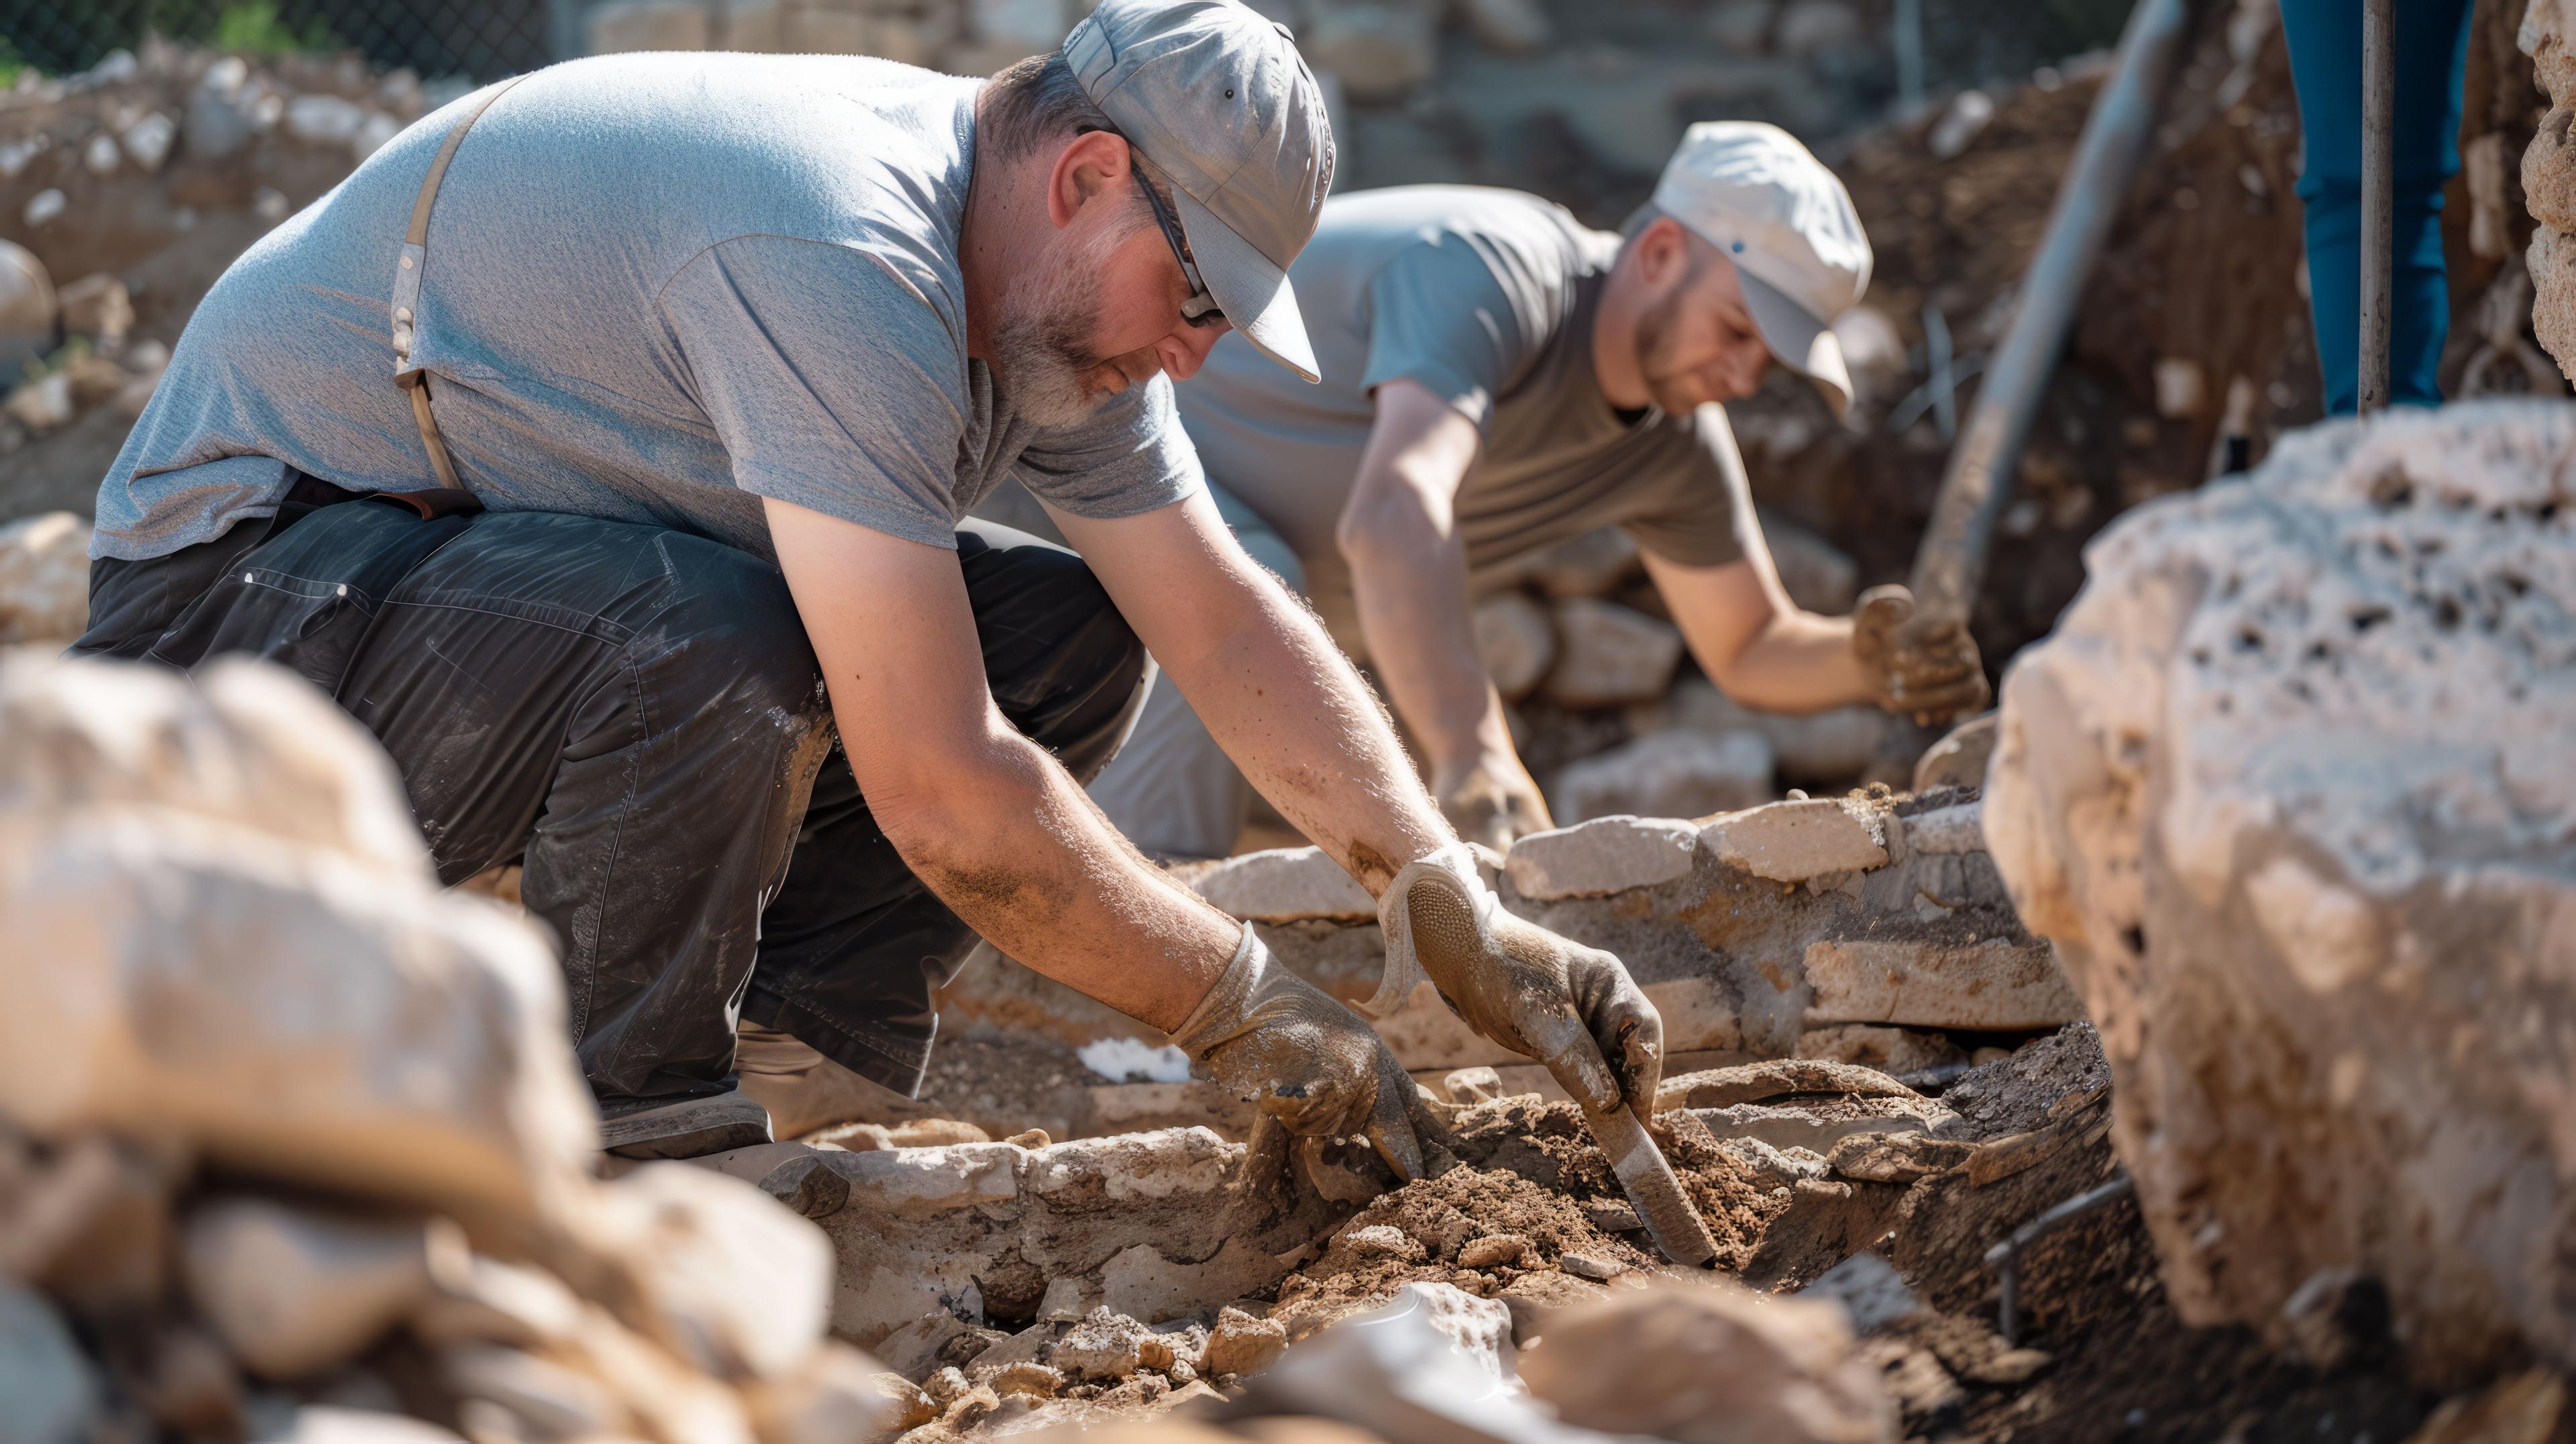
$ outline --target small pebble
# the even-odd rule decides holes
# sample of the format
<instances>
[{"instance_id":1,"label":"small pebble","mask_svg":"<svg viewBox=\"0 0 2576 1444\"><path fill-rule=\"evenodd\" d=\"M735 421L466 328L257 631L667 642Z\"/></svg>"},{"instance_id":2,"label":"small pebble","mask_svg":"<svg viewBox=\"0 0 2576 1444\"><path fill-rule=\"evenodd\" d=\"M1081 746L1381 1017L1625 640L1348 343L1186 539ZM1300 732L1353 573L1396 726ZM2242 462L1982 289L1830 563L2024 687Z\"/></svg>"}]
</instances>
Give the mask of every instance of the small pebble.
<instances>
[{"instance_id":1,"label":"small pebble","mask_svg":"<svg viewBox=\"0 0 2576 1444\"><path fill-rule=\"evenodd\" d=\"M1595 1281L1607 1281L1629 1271L1625 1265L1586 1254L1569 1252L1561 1255L1558 1261L1559 1267L1563 1272Z\"/></svg>"}]
</instances>

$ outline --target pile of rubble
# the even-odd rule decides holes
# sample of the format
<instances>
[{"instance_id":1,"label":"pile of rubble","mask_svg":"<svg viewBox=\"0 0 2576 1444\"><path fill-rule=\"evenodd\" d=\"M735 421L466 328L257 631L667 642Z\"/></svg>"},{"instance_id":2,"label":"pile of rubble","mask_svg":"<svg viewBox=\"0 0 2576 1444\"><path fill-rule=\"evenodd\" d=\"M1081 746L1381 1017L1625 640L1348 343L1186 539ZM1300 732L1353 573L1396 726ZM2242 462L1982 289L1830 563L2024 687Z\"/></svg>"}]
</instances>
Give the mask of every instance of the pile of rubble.
<instances>
[{"instance_id":1,"label":"pile of rubble","mask_svg":"<svg viewBox=\"0 0 2576 1444\"><path fill-rule=\"evenodd\" d=\"M330 187L404 125L463 88L460 80L427 87L409 70L377 75L356 57L286 56L254 59L152 40L74 76L29 80L0 93L0 218L10 239L0 243L0 446L12 481L0 517L88 503L195 304L225 266L263 232Z\"/></svg>"},{"instance_id":2,"label":"pile of rubble","mask_svg":"<svg viewBox=\"0 0 2576 1444\"><path fill-rule=\"evenodd\" d=\"M430 1439L447 1436L387 1419L405 1413L484 1439L862 1440L890 1406L869 1360L826 1336L831 1249L812 1226L743 1184L673 1163L602 1184L589 1177L598 1123L567 1046L560 977L549 942L490 903L440 892L390 766L357 727L284 672L247 662L210 667L193 686L149 669L48 661L23 650L0 659L0 1387L14 1437Z\"/></svg>"},{"instance_id":3,"label":"pile of rubble","mask_svg":"<svg viewBox=\"0 0 2576 1444\"><path fill-rule=\"evenodd\" d=\"M2020 914L2051 939L2102 1032L2118 1083L2118 1129L2176 1306L2193 1323L2241 1322L2328 1363L2350 1351L2354 1296L2372 1294L2420 1377L2446 1384L2481 1378L2520 1355L2576 1367L2568 1275L2571 1061L2562 1026L2576 969L2567 921L2576 875L2576 495L2569 491L2576 419L2563 404L2490 402L2319 428L2291 440L2253 477L2139 511L2089 549L2092 580L2052 640L2025 653L2008 676L1987 818Z\"/></svg>"}]
</instances>

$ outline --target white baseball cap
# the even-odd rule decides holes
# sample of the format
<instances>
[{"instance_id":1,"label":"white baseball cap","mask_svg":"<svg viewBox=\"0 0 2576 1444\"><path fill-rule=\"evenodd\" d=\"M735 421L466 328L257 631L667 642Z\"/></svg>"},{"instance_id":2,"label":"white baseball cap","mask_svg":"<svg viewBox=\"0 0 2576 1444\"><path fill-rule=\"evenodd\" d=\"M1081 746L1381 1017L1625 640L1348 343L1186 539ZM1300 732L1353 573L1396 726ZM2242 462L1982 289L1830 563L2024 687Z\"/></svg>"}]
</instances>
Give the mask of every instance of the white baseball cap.
<instances>
[{"instance_id":1,"label":"white baseball cap","mask_svg":"<svg viewBox=\"0 0 2576 1444\"><path fill-rule=\"evenodd\" d=\"M1207 288L1235 330L1263 354L1314 383L1320 374L1286 270L1316 230L1334 171L1334 146L1320 86L1285 28L1236 0L1104 0L1070 32L1061 52L1086 91L1171 189L1185 237Z\"/></svg>"},{"instance_id":2,"label":"white baseball cap","mask_svg":"<svg viewBox=\"0 0 2576 1444\"><path fill-rule=\"evenodd\" d=\"M1662 175L1651 202L1724 254L1737 271L1748 310L1774 358L1816 384L1838 417L1849 405L1853 386L1831 323L1864 294L1874 261L1869 242L1846 190L1838 178L1787 132L1763 122L1720 122L1692 124Z\"/></svg>"}]
</instances>

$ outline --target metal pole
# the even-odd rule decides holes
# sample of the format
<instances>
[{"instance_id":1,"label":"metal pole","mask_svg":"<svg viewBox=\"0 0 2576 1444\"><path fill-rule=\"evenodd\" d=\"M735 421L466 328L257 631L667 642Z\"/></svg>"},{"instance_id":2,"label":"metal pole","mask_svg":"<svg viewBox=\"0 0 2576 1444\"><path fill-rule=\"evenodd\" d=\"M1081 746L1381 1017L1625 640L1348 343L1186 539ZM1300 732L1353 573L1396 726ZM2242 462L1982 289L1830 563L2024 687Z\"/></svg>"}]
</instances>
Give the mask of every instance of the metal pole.
<instances>
[{"instance_id":1,"label":"metal pole","mask_svg":"<svg viewBox=\"0 0 2576 1444\"><path fill-rule=\"evenodd\" d=\"M2112 76L2095 102L2060 190L2040 246L2020 289L2010 329L1979 390L1976 406L1954 452L1911 578L1919 616L1965 617L1976 593L1995 522L2012 495L2012 477L2089 273L2149 138L2158 103L2175 66L2185 28L2185 0L2139 0L2121 39Z\"/></svg>"},{"instance_id":2,"label":"metal pole","mask_svg":"<svg viewBox=\"0 0 2576 1444\"><path fill-rule=\"evenodd\" d=\"M2364 416L2383 409L2388 405L2392 268L2392 128L2394 77L2393 0L2366 0L2363 7L2362 224L2359 313L2358 409Z\"/></svg>"}]
</instances>

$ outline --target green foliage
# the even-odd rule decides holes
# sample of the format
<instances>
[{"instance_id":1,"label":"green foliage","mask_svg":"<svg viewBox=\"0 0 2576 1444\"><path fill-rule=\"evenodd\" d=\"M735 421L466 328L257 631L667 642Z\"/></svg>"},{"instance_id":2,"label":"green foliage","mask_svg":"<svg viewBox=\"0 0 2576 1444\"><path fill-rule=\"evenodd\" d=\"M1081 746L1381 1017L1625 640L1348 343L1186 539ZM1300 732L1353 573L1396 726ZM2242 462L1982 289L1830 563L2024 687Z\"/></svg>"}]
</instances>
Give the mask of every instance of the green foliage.
<instances>
[{"instance_id":1,"label":"green foliage","mask_svg":"<svg viewBox=\"0 0 2576 1444\"><path fill-rule=\"evenodd\" d=\"M248 0L226 7L217 18L210 42L215 48L232 53L265 56L302 52L325 52L336 48L337 43L318 16L311 20L300 33L280 18L274 0Z\"/></svg>"},{"instance_id":2,"label":"green foliage","mask_svg":"<svg viewBox=\"0 0 2576 1444\"><path fill-rule=\"evenodd\" d=\"M22 73L30 69L17 49L5 36L0 36L0 88L6 88L15 84Z\"/></svg>"}]
</instances>

